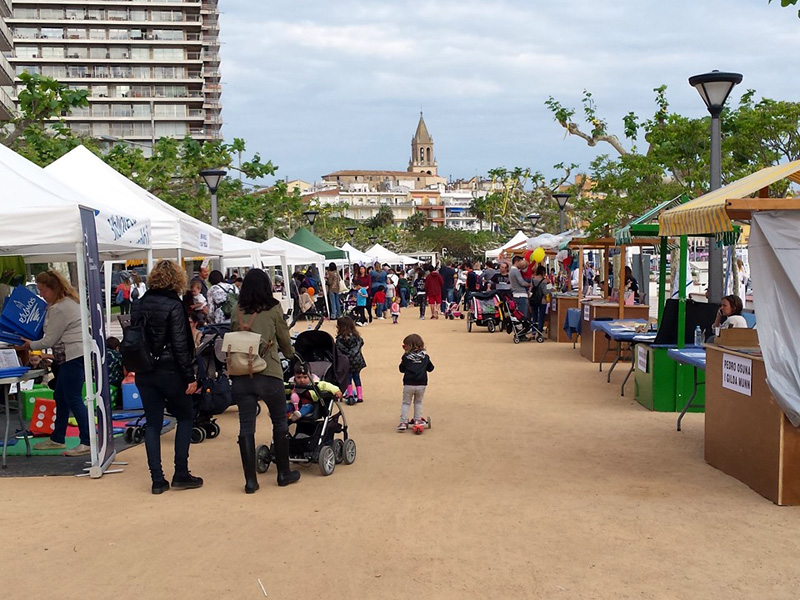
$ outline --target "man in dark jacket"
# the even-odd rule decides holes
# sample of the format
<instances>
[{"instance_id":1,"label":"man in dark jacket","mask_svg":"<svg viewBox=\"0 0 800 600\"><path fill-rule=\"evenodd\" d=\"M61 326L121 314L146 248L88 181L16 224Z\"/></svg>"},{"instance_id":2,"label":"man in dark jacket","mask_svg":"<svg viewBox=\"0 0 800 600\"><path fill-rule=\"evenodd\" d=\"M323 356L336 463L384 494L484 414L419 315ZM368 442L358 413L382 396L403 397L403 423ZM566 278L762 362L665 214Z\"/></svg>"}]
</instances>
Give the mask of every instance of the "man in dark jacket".
<instances>
[{"instance_id":1,"label":"man in dark jacket","mask_svg":"<svg viewBox=\"0 0 800 600\"><path fill-rule=\"evenodd\" d=\"M451 264L443 263L439 269L439 273L443 280L442 293L442 312L445 312L449 303L453 302L455 285L456 271Z\"/></svg>"}]
</instances>

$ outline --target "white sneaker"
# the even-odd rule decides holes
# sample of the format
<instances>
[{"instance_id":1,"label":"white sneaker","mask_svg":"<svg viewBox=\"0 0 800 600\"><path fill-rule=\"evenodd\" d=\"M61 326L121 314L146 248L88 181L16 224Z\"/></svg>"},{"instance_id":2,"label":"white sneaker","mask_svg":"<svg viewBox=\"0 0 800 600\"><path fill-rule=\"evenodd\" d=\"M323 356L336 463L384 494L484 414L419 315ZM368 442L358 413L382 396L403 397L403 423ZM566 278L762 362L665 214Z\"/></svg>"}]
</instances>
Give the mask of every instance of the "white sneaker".
<instances>
[{"instance_id":1,"label":"white sneaker","mask_svg":"<svg viewBox=\"0 0 800 600\"><path fill-rule=\"evenodd\" d=\"M296 410L291 416L291 421L293 421L293 422L298 420L301 418L301 414L299 410Z\"/></svg>"},{"instance_id":2,"label":"white sneaker","mask_svg":"<svg viewBox=\"0 0 800 600\"><path fill-rule=\"evenodd\" d=\"M64 452L64 456L80 456L90 454L91 450L89 445L80 444Z\"/></svg>"}]
</instances>

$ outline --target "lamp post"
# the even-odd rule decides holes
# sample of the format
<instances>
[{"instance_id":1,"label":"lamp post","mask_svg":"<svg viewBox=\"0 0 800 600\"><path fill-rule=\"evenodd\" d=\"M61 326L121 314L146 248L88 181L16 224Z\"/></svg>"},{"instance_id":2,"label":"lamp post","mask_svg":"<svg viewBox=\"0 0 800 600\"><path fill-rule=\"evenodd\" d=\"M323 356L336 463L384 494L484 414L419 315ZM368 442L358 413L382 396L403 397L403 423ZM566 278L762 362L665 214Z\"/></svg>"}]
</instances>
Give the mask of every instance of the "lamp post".
<instances>
[{"instance_id":1,"label":"lamp post","mask_svg":"<svg viewBox=\"0 0 800 600\"><path fill-rule=\"evenodd\" d=\"M564 212L568 201L571 195L567 193L563 192L556 192L552 194L558 205L559 209L559 233L561 233L565 230L564 217Z\"/></svg>"},{"instance_id":2,"label":"lamp post","mask_svg":"<svg viewBox=\"0 0 800 600\"><path fill-rule=\"evenodd\" d=\"M214 227L218 227L217 189L218 189L220 183L227 173L225 170L215 169L200 170L200 174L207 186L211 194L211 225Z\"/></svg>"},{"instance_id":3,"label":"lamp post","mask_svg":"<svg viewBox=\"0 0 800 600\"><path fill-rule=\"evenodd\" d=\"M743 75L736 73L720 72L716 70L712 72L694 76L689 78L689 84L695 87L706 105L711 117L710 133L711 137L710 178L709 192L721 188L721 128L720 117L727 99L734 86L742 81ZM708 265L709 280L708 284L709 302L720 303L722 298L723 270L723 258L722 249L718 247L715 240L711 238L709 248Z\"/></svg>"},{"instance_id":4,"label":"lamp post","mask_svg":"<svg viewBox=\"0 0 800 600\"><path fill-rule=\"evenodd\" d=\"M372 245L374 245L377 239L377 237L376 235L372 235L368 237L368 239Z\"/></svg>"},{"instance_id":5,"label":"lamp post","mask_svg":"<svg viewBox=\"0 0 800 600\"><path fill-rule=\"evenodd\" d=\"M527 218L530 220L532 228L533 233L535 234L535 229L538 223L542 216L538 213L532 213L527 215Z\"/></svg>"},{"instance_id":6,"label":"lamp post","mask_svg":"<svg viewBox=\"0 0 800 600\"><path fill-rule=\"evenodd\" d=\"M345 230L349 235L350 236L351 244L352 246L352 241L355 233L357 229L355 226L349 226L351 227L346 227Z\"/></svg>"},{"instance_id":7,"label":"lamp post","mask_svg":"<svg viewBox=\"0 0 800 600\"><path fill-rule=\"evenodd\" d=\"M315 233L314 226L317 215L318 216L319 212L315 210L308 210L303 212L303 214L307 219L311 229L311 234Z\"/></svg>"}]
</instances>

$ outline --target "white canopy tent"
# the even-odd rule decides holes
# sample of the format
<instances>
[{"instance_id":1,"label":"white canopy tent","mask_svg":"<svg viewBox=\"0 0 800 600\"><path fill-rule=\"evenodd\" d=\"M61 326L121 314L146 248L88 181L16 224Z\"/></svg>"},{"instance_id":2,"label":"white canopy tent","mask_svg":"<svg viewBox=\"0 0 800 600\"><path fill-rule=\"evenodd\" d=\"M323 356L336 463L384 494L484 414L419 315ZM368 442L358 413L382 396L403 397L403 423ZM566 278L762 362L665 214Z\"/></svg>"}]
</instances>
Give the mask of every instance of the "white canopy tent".
<instances>
[{"instance_id":1,"label":"white canopy tent","mask_svg":"<svg viewBox=\"0 0 800 600\"><path fill-rule=\"evenodd\" d=\"M134 217L129 211L112 209L108 203L96 203L60 181L38 166L6 147L0 144L0 176L3 192L0 196L0 253L25 255L27 262L49 262L74 259L76 251L75 243L83 240L79 215L79 205L94 208L99 250L102 258L145 257L151 240L150 222L146 216Z\"/></svg>"},{"instance_id":2,"label":"white canopy tent","mask_svg":"<svg viewBox=\"0 0 800 600\"><path fill-rule=\"evenodd\" d=\"M284 274L288 270L285 251L276 249L268 252L262 248L260 244L223 233L222 237L223 243L223 259L225 268L249 268L256 267L260 268L281 265ZM282 296L280 300L285 312L291 307L291 300L288 296L288 287L284 285Z\"/></svg>"},{"instance_id":3,"label":"white canopy tent","mask_svg":"<svg viewBox=\"0 0 800 600\"><path fill-rule=\"evenodd\" d=\"M276 237L272 237L259 245L259 247L265 255L282 256L278 253L283 252L283 264L284 287L288 293L291 277L298 265L315 265L319 273L320 285L327 307L328 301L324 278L325 264L325 256L293 243ZM262 256L262 261L265 266L276 266L275 258L265 260Z\"/></svg>"},{"instance_id":4,"label":"white canopy tent","mask_svg":"<svg viewBox=\"0 0 800 600\"><path fill-rule=\"evenodd\" d=\"M136 207L136 213L150 218L152 230L152 246L155 257L180 259L186 256L221 256L223 251L221 231L176 209L126 178L83 146L79 146L47 167L46 171L87 197L105 199L106 204L122 207Z\"/></svg>"},{"instance_id":5,"label":"white canopy tent","mask_svg":"<svg viewBox=\"0 0 800 600\"><path fill-rule=\"evenodd\" d=\"M416 264L420 261L411 257L396 253L391 251L380 244L376 243L366 251L366 254L371 257L371 260L392 265L409 265Z\"/></svg>"},{"instance_id":6,"label":"white canopy tent","mask_svg":"<svg viewBox=\"0 0 800 600\"><path fill-rule=\"evenodd\" d=\"M344 251L348 252L350 264L363 264L365 265L374 262L375 258L365 253L360 251L348 243L346 243L340 248Z\"/></svg>"},{"instance_id":7,"label":"white canopy tent","mask_svg":"<svg viewBox=\"0 0 800 600\"><path fill-rule=\"evenodd\" d=\"M485 252L485 259L494 259L500 256L501 253L509 248L518 246L524 242L527 242L528 236L521 230L515 234L513 238L500 247Z\"/></svg>"}]
</instances>

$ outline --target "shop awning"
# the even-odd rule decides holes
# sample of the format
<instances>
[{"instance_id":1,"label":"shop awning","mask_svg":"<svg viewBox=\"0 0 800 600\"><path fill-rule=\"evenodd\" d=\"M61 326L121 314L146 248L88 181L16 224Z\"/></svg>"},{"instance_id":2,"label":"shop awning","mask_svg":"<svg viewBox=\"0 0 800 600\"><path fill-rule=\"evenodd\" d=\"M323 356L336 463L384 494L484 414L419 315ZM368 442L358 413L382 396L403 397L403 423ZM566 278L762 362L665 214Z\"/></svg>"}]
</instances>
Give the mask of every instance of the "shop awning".
<instances>
[{"instance_id":1,"label":"shop awning","mask_svg":"<svg viewBox=\"0 0 800 600\"><path fill-rule=\"evenodd\" d=\"M680 206L664 212L659 218L659 235L665 237L684 235L707 235L716 234L719 239L733 236L733 225L726 211L726 200L733 198L744 198L783 179L789 179L800 184L800 160L789 163L765 168L719 189L708 193Z\"/></svg>"},{"instance_id":2,"label":"shop awning","mask_svg":"<svg viewBox=\"0 0 800 600\"><path fill-rule=\"evenodd\" d=\"M331 245L304 228L300 228L289 241L293 243L323 255L328 260L338 260L347 259L347 253L344 251Z\"/></svg>"},{"instance_id":3,"label":"shop awning","mask_svg":"<svg viewBox=\"0 0 800 600\"><path fill-rule=\"evenodd\" d=\"M664 212L681 205L688 199L685 195L680 195L670 200L663 202L632 221L614 233L615 240L618 246L631 244L633 237L639 235L646 235L651 236L655 233L651 228L641 227L654 222Z\"/></svg>"}]
</instances>

